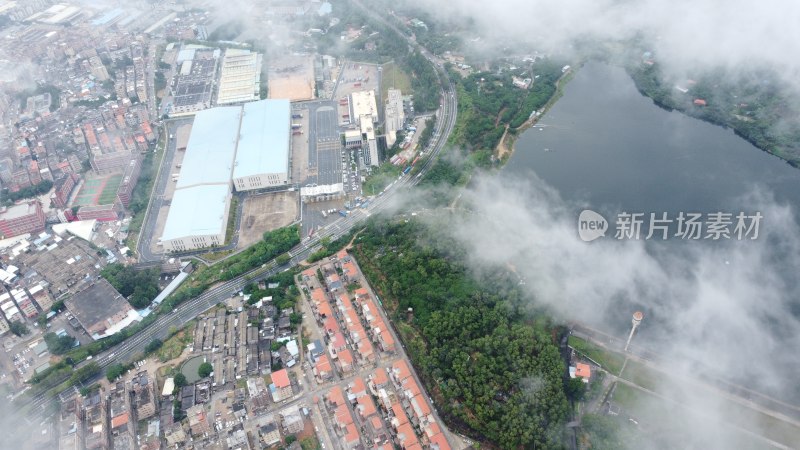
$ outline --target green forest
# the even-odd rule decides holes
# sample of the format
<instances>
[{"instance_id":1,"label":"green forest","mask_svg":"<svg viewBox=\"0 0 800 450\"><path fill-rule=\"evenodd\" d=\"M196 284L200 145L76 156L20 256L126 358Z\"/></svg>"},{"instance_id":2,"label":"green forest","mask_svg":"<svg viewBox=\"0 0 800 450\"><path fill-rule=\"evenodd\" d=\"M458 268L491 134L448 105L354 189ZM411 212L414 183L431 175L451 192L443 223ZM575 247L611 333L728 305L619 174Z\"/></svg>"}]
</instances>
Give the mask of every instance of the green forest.
<instances>
[{"instance_id":1,"label":"green forest","mask_svg":"<svg viewBox=\"0 0 800 450\"><path fill-rule=\"evenodd\" d=\"M516 288L517 284L507 273L497 272L483 282L471 277L462 263L463 255L453 240L415 222L372 222L357 238L353 253L390 314L405 343L413 362L448 423L479 440L487 440L504 448L561 448L569 407L562 383L565 367L555 343L559 331L544 314L534 313ZM413 322L408 325L405 314L409 307L413 308Z\"/></svg>"},{"instance_id":2,"label":"green forest","mask_svg":"<svg viewBox=\"0 0 800 450\"><path fill-rule=\"evenodd\" d=\"M129 303L136 309L141 309L147 307L158 294L159 290L158 284L160 272L159 268L154 268L141 270L137 270L131 266L126 266L120 263L114 263L105 267L100 273L118 292L128 299Z\"/></svg>"},{"instance_id":3,"label":"green forest","mask_svg":"<svg viewBox=\"0 0 800 450\"><path fill-rule=\"evenodd\" d=\"M23 188L15 192L11 192L6 187L2 191L3 204L8 206L19 200L38 196L49 192L53 185L53 182L49 180L43 180L37 184Z\"/></svg>"},{"instance_id":4,"label":"green forest","mask_svg":"<svg viewBox=\"0 0 800 450\"><path fill-rule=\"evenodd\" d=\"M500 73L494 72L481 72L462 77L458 72L451 70L451 76L456 82L459 101L458 110L459 123L455 131L455 142L471 150L494 150L503 135L506 125L513 129L520 127L526 122L533 112L544 106L556 92L556 82L562 74L561 70L562 64L546 59L541 59L530 65L530 70L505 71ZM514 75L533 78L533 82L528 90L521 89L511 84Z\"/></svg>"},{"instance_id":5,"label":"green forest","mask_svg":"<svg viewBox=\"0 0 800 450\"><path fill-rule=\"evenodd\" d=\"M733 129L735 133L759 148L780 157L796 167L800 167L800 98L779 80L777 75L766 70L754 69L747 73L734 74L718 71L698 74L691 79L668 77L657 62L650 64L637 57L631 57L626 63L626 68L641 93L653 99L656 104L667 109L674 109L708 122ZM703 100L702 104L695 104L696 100Z\"/></svg>"}]
</instances>

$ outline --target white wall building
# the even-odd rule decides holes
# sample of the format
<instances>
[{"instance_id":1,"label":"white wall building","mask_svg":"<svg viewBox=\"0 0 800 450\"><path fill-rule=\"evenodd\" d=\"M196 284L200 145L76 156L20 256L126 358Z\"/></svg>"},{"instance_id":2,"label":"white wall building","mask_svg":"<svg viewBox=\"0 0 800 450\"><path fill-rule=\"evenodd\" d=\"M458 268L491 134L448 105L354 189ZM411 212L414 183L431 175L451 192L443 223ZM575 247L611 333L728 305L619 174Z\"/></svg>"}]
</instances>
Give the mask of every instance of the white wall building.
<instances>
[{"instance_id":1,"label":"white wall building","mask_svg":"<svg viewBox=\"0 0 800 450\"><path fill-rule=\"evenodd\" d=\"M385 126L388 146L392 146L396 141L396 132L402 129L405 118L404 113L402 95L401 91L397 89L388 89L387 97L387 103L385 107Z\"/></svg>"},{"instance_id":2,"label":"white wall building","mask_svg":"<svg viewBox=\"0 0 800 450\"><path fill-rule=\"evenodd\" d=\"M291 135L290 126L291 108L288 100L262 100L238 106L219 107L202 111L196 114L180 171L176 176L177 182L161 240L164 249L168 251L187 251L201 248L224 245L233 187L238 191L258 189L286 185L288 181L289 152Z\"/></svg>"},{"instance_id":3,"label":"white wall building","mask_svg":"<svg viewBox=\"0 0 800 450\"><path fill-rule=\"evenodd\" d=\"M218 86L217 104L221 105L246 102L258 100L262 65L262 55L249 50L237 49L226 49L222 63L220 80Z\"/></svg>"},{"instance_id":4,"label":"white wall building","mask_svg":"<svg viewBox=\"0 0 800 450\"><path fill-rule=\"evenodd\" d=\"M176 187L161 239L162 243L166 251L184 251L224 244L226 236L226 227L231 198L231 179L241 119L241 107L221 107L198 112L195 117Z\"/></svg>"},{"instance_id":5,"label":"white wall building","mask_svg":"<svg viewBox=\"0 0 800 450\"><path fill-rule=\"evenodd\" d=\"M359 119L362 140L364 144L363 150L364 164L370 166L376 166L380 165L377 143L374 131L374 124L371 116L360 116Z\"/></svg>"},{"instance_id":6,"label":"white wall building","mask_svg":"<svg viewBox=\"0 0 800 450\"><path fill-rule=\"evenodd\" d=\"M373 124L378 122L378 112L374 90L368 91L353 92L350 97L350 117L355 120L360 125L361 116L369 116Z\"/></svg>"}]
</instances>

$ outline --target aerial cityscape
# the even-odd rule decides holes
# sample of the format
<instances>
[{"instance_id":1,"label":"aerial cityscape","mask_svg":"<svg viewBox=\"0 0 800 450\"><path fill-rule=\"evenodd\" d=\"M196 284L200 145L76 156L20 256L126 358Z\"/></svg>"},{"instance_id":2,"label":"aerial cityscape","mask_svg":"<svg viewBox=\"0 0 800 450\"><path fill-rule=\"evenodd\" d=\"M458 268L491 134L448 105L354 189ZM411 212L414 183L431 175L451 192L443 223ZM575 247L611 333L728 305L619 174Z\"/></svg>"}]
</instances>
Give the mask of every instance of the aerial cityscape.
<instances>
[{"instance_id":1,"label":"aerial cityscape","mask_svg":"<svg viewBox=\"0 0 800 450\"><path fill-rule=\"evenodd\" d=\"M119 450L200 449L380 450L519 449L800 449L800 303L800 63L800 9L794 5L646 0L451 2L424 0L136 0L127 3L80 0L0 0L0 449Z\"/></svg>"}]
</instances>

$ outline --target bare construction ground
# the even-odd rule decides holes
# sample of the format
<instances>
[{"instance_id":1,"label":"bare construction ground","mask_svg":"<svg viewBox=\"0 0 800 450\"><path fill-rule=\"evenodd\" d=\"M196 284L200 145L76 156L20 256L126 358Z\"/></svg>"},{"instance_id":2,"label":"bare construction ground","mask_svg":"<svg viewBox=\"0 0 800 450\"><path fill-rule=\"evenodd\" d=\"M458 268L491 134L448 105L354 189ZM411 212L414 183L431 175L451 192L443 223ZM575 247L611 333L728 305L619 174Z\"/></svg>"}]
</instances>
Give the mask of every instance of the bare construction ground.
<instances>
[{"instance_id":1,"label":"bare construction ground","mask_svg":"<svg viewBox=\"0 0 800 450\"><path fill-rule=\"evenodd\" d=\"M272 60L268 72L268 97L278 99L288 99L292 101L309 100L314 98L314 87L315 83L313 57L309 55L300 56L292 55L287 55L278 57Z\"/></svg>"},{"instance_id":2,"label":"bare construction ground","mask_svg":"<svg viewBox=\"0 0 800 450\"><path fill-rule=\"evenodd\" d=\"M270 231L290 224L299 218L298 203L299 191L289 192L266 193L254 196L249 196L244 200L237 250L251 245L261 239L264 232Z\"/></svg>"}]
</instances>

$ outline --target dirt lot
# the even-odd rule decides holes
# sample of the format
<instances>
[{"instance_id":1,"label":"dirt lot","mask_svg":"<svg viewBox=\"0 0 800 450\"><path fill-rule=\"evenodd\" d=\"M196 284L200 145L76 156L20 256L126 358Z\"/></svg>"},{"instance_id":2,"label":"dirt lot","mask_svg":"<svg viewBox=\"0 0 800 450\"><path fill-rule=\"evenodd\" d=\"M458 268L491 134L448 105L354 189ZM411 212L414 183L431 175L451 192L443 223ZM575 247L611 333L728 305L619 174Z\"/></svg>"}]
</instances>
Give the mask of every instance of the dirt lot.
<instances>
[{"instance_id":1,"label":"dirt lot","mask_svg":"<svg viewBox=\"0 0 800 450\"><path fill-rule=\"evenodd\" d=\"M261 239L264 232L273 230L290 224L296 220L299 214L298 205L298 198L299 192L289 192L267 193L255 196L250 196L246 198L243 208L238 245L238 249L244 248L251 245Z\"/></svg>"},{"instance_id":2,"label":"dirt lot","mask_svg":"<svg viewBox=\"0 0 800 450\"><path fill-rule=\"evenodd\" d=\"M314 72L313 57L309 55L304 56L286 55L274 59L268 70L268 98L290 99L292 101L313 99L315 81Z\"/></svg>"}]
</instances>

